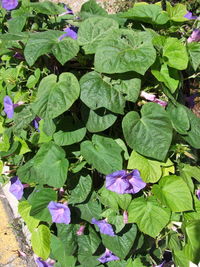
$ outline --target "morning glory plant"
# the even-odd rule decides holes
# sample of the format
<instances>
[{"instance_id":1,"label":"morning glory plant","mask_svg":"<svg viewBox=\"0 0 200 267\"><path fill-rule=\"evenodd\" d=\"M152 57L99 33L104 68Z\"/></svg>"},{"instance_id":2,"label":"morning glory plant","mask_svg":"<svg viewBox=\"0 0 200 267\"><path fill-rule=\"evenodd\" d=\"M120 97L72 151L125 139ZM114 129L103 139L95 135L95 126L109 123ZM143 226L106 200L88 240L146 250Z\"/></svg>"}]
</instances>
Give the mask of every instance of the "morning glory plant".
<instances>
[{"instance_id":1,"label":"morning glory plant","mask_svg":"<svg viewBox=\"0 0 200 267\"><path fill-rule=\"evenodd\" d=\"M0 82L1 115L0 120L0 165L2 169L1 183L9 183L10 191L18 201L18 211L30 232L30 242L38 267L73 267L95 267L166 266L172 264L181 267L190 267L191 262L198 265L200 261L199 249L200 215L199 201L200 197L200 137L200 123L198 77L200 72L199 11L194 1L163 1L155 3L136 1L125 6L117 14L110 14L94 0L90 0L83 4L79 13L64 4L46 1L1 1L1 21L2 30L0 36L1 49Z\"/></svg>"}]
</instances>

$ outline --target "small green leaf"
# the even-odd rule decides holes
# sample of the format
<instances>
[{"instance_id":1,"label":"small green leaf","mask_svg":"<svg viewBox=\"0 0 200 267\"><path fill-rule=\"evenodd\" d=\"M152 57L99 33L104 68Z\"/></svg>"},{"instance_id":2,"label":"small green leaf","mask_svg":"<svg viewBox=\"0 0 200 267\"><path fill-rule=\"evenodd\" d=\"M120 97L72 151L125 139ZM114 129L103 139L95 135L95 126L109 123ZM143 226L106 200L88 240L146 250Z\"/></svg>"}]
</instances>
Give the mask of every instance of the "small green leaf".
<instances>
[{"instance_id":1,"label":"small green leaf","mask_svg":"<svg viewBox=\"0 0 200 267\"><path fill-rule=\"evenodd\" d=\"M200 43L194 42L190 42L192 43L188 43L187 46L190 58L190 61L194 70L196 71L200 65Z\"/></svg>"},{"instance_id":2,"label":"small green leaf","mask_svg":"<svg viewBox=\"0 0 200 267\"><path fill-rule=\"evenodd\" d=\"M133 200L129 206L128 210L129 218L128 216L129 223L137 223L137 224L139 228L143 233L147 234L152 237L155 238L168 223L170 219L170 212L168 209L164 208L158 203L154 197L150 197L146 199L142 197Z\"/></svg>"},{"instance_id":3,"label":"small green leaf","mask_svg":"<svg viewBox=\"0 0 200 267\"><path fill-rule=\"evenodd\" d=\"M20 203L19 201L18 207L18 211L21 216L25 222L30 232L34 231L34 230L38 225L40 221L37 219L36 219L32 216L30 216L31 205L30 205L28 201L21 201Z\"/></svg>"},{"instance_id":4,"label":"small green leaf","mask_svg":"<svg viewBox=\"0 0 200 267\"><path fill-rule=\"evenodd\" d=\"M31 240L32 247L35 254L45 260L49 257L50 251L50 238L51 236L49 228L45 225L40 224L32 233Z\"/></svg>"},{"instance_id":5,"label":"small green leaf","mask_svg":"<svg viewBox=\"0 0 200 267\"><path fill-rule=\"evenodd\" d=\"M182 178L174 175L170 176L166 176L161 179L158 185L154 185L152 191L159 200L165 205L169 207L172 211L176 212L180 212L184 211L193 210L193 208L192 197L189 189L187 185Z\"/></svg>"}]
</instances>

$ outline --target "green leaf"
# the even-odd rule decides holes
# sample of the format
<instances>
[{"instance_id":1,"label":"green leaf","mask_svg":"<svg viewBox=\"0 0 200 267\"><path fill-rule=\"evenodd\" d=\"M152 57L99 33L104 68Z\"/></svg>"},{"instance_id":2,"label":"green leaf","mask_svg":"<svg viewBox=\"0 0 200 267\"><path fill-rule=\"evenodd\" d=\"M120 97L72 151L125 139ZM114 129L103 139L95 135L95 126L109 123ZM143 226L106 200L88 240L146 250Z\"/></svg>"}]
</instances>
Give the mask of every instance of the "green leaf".
<instances>
[{"instance_id":1,"label":"green leaf","mask_svg":"<svg viewBox=\"0 0 200 267\"><path fill-rule=\"evenodd\" d=\"M88 254L92 255L96 251L99 246L101 242L101 240L97 233L95 231L90 225L89 228L89 233L86 235L82 235L78 236L78 246L79 244L78 254Z\"/></svg>"},{"instance_id":2,"label":"green leaf","mask_svg":"<svg viewBox=\"0 0 200 267\"><path fill-rule=\"evenodd\" d=\"M118 194L114 192L107 190L104 186L101 190L100 188L100 200L103 205L112 208L112 209L118 211L120 207L121 208L124 210L126 210L128 207L130 203L132 198L130 194Z\"/></svg>"},{"instance_id":3,"label":"green leaf","mask_svg":"<svg viewBox=\"0 0 200 267\"><path fill-rule=\"evenodd\" d=\"M90 72L81 77L81 81L80 79L81 94L80 98L90 109L95 110L99 108L104 107L109 110L113 112L123 114L124 109L125 105L125 100L121 92L118 92L110 83L106 82L102 76L96 72Z\"/></svg>"},{"instance_id":4,"label":"green leaf","mask_svg":"<svg viewBox=\"0 0 200 267\"><path fill-rule=\"evenodd\" d=\"M25 47L24 54L26 60L29 66L32 66L38 58L42 55L48 54L49 53L53 53L54 55L61 64L63 64L69 60L76 56L79 50L79 47L76 40L74 40L69 37L64 38L60 42L59 37L63 35L63 32L61 31L48 30L43 32L32 33Z\"/></svg>"},{"instance_id":5,"label":"green leaf","mask_svg":"<svg viewBox=\"0 0 200 267\"><path fill-rule=\"evenodd\" d=\"M142 4L137 5L137 4L132 8L127 11L128 12L122 13L122 15L121 16L126 18L131 19L138 21L144 22L152 24L166 24L169 19L168 14L162 10L162 9L159 5L151 4L147 5L146 3L144 4L140 3Z\"/></svg>"},{"instance_id":6,"label":"green leaf","mask_svg":"<svg viewBox=\"0 0 200 267\"><path fill-rule=\"evenodd\" d=\"M58 260L61 265L61 267L74 267L76 262L76 259L72 256L67 255L65 251L65 247L63 243L59 238L54 235L51 235L51 251L55 259Z\"/></svg>"},{"instance_id":7,"label":"green leaf","mask_svg":"<svg viewBox=\"0 0 200 267\"><path fill-rule=\"evenodd\" d=\"M162 207L157 201L154 197L147 197L149 198L145 199L142 197L133 200L129 206L128 211L129 216L128 219L129 223L137 223L138 226L141 231L146 234L154 238L155 238L168 223L170 219L170 211L167 209Z\"/></svg>"},{"instance_id":8,"label":"green leaf","mask_svg":"<svg viewBox=\"0 0 200 267\"><path fill-rule=\"evenodd\" d=\"M184 248L184 252L189 260L196 264L198 264L200 260L200 253L199 255L200 247L199 239L200 229L200 220L196 220L194 221L188 222L185 227L185 230L187 238L187 243Z\"/></svg>"},{"instance_id":9,"label":"green leaf","mask_svg":"<svg viewBox=\"0 0 200 267\"><path fill-rule=\"evenodd\" d=\"M200 128L200 118L197 117L192 111L185 107L185 109L187 113L187 115L190 121L190 128L186 135L182 136L183 139L187 142L193 147L197 149L199 149L200 147L200 140L199 136Z\"/></svg>"},{"instance_id":10,"label":"green leaf","mask_svg":"<svg viewBox=\"0 0 200 267\"><path fill-rule=\"evenodd\" d=\"M187 267L191 266L190 263L189 259L188 258L185 254L183 250L178 250L180 251L175 250L173 253L174 259L177 266L182 267Z\"/></svg>"},{"instance_id":11,"label":"green leaf","mask_svg":"<svg viewBox=\"0 0 200 267\"><path fill-rule=\"evenodd\" d=\"M123 169L122 168L122 160L121 153L122 149L120 147L114 140L110 138L97 135L94 134L92 137L92 141L85 141L81 143L81 153L85 160L100 172L100 173L107 174L111 173L115 171Z\"/></svg>"},{"instance_id":12,"label":"green leaf","mask_svg":"<svg viewBox=\"0 0 200 267\"><path fill-rule=\"evenodd\" d=\"M101 234L103 245L114 253L114 254L122 259L124 259L127 255L132 247L137 235L137 229L136 225L133 224L132 226L128 227L127 227L126 231L125 231L119 235L112 236L106 235Z\"/></svg>"},{"instance_id":13,"label":"green leaf","mask_svg":"<svg viewBox=\"0 0 200 267\"><path fill-rule=\"evenodd\" d=\"M162 171L161 167L162 163L158 161L149 159L141 155L134 151L132 151L131 155L128 162L128 169L138 169L140 172L142 179L147 183L155 183L159 180L162 175Z\"/></svg>"},{"instance_id":14,"label":"green leaf","mask_svg":"<svg viewBox=\"0 0 200 267\"><path fill-rule=\"evenodd\" d=\"M170 176L166 176L161 179L158 185L154 185L152 191L154 195L165 205L169 207L172 211L176 212L180 212L189 210L193 210L193 208L192 197L189 189L187 185L183 180L182 178L174 175Z\"/></svg>"},{"instance_id":15,"label":"green leaf","mask_svg":"<svg viewBox=\"0 0 200 267\"><path fill-rule=\"evenodd\" d=\"M155 159L164 161L171 143L172 135L172 127L167 114L163 107L155 103L146 103L141 110L141 119L138 113L133 111L128 113L123 119L122 124L123 131L125 139L128 145L139 153L145 156Z\"/></svg>"},{"instance_id":16,"label":"green leaf","mask_svg":"<svg viewBox=\"0 0 200 267\"><path fill-rule=\"evenodd\" d=\"M51 216L49 211L47 207L50 201L56 201L57 199L57 192L50 188L43 188L41 189L37 189L30 195L28 200L31 206L30 215L37 219L41 220L39 221L44 221L51 222Z\"/></svg>"},{"instance_id":17,"label":"green leaf","mask_svg":"<svg viewBox=\"0 0 200 267\"><path fill-rule=\"evenodd\" d=\"M96 52L96 49L99 44L99 42L103 40L105 36L111 34L114 29L118 29L119 28L119 24L114 20L110 18L94 17L90 17L82 22L79 29L78 34L78 42L80 46L83 46L83 48L86 54L92 54Z\"/></svg>"},{"instance_id":18,"label":"green leaf","mask_svg":"<svg viewBox=\"0 0 200 267\"><path fill-rule=\"evenodd\" d=\"M168 67L167 64L164 63L161 67L161 70L160 68L153 65L152 72L152 73L156 78L158 81L162 82L170 89L171 93L174 93L178 87L179 83L180 77L178 70Z\"/></svg>"},{"instance_id":19,"label":"green leaf","mask_svg":"<svg viewBox=\"0 0 200 267\"><path fill-rule=\"evenodd\" d=\"M105 130L114 124L117 118L118 117L108 111L104 108L99 109L94 111L90 109L85 109L87 108L83 109L83 119L87 119L86 123L86 127L88 131L93 133L98 132L104 131Z\"/></svg>"},{"instance_id":20,"label":"green leaf","mask_svg":"<svg viewBox=\"0 0 200 267\"><path fill-rule=\"evenodd\" d=\"M79 96L79 92L80 90L78 81L75 76L71 73L63 73L59 76L59 80L57 82L57 76L53 74L49 75L42 79L39 86L36 101L32 104L32 108L35 113L40 117L44 119L52 119L58 116L70 108L71 106Z\"/></svg>"},{"instance_id":21,"label":"green leaf","mask_svg":"<svg viewBox=\"0 0 200 267\"><path fill-rule=\"evenodd\" d=\"M167 65L171 67L179 70L183 70L187 68L188 62L188 56L187 51L185 47L181 42L181 41L176 38L172 38L170 37L166 39L163 49L163 56L164 58L165 56Z\"/></svg>"},{"instance_id":22,"label":"green leaf","mask_svg":"<svg viewBox=\"0 0 200 267\"><path fill-rule=\"evenodd\" d=\"M127 262L127 263L126 267L145 267L145 266L142 262L140 258L135 258L133 262L132 259L129 259Z\"/></svg>"},{"instance_id":23,"label":"green leaf","mask_svg":"<svg viewBox=\"0 0 200 267\"><path fill-rule=\"evenodd\" d=\"M184 218L187 222L188 221L200 220L200 203L199 199L196 198L198 197L194 197L194 211L188 212L184 212Z\"/></svg>"},{"instance_id":24,"label":"green leaf","mask_svg":"<svg viewBox=\"0 0 200 267\"><path fill-rule=\"evenodd\" d=\"M185 108L183 105L177 103L177 106L174 105L170 103L169 104L167 107L167 112L172 123L173 128L179 133L182 134L187 134L187 133L190 128L190 121Z\"/></svg>"},{"instance_id":25,"label":"green leaf","mask_svg":"<svg viewBox=\"0 0 200 267\"><path fill-rule=\"evenodd\" d=\"M99 72L110 73L121 73L130 71L134 71L138 73L143 75L147 70L154 62L156 58L156 52L152 44L151 38L152 38L150 34L146 32L135 32L131 30L115 30L111 35L106 37L99 45L96 52L94 66L95 64L95 70Z\"/></svg>"},{"instance_id":26,"label":"green leaf","mask_svg":"<svg viewBox=\"0 0 200 267\"><path fill-rule=\"evenodd\" d=\"M40 130L39 134L40 134L38 143L41 144L39 143L44 143L48 142L52 140L52 136L47 135L43 130L44 124L44 120L40 120L39 125L39 132Z\"/></svg>"},{"instance_id":27,"label":"green leaf","mask_svg":"<svg viewBox=\"0 0 200 267\"><path fill-rule=\"evenodd\" d=\"M31 216L30 215L31 206L28 201L21 201L20 203L19 201L18 207L18 211L20 215L25 222L30 232L33 232L34 230L38 225L40 221Z\"/></svg>"},{"instance_id":28,"label":"green leaf","mask_svg":"<svg viewBox=\"0 0 200 267\"><path fill-rule=\"evenodd\" d=\"M92 186L92 180L90 176L91 175L86 175L88 176L80 176L79 182L78 183L74 189L71 192L70 199L69 197L68 203L72 203L72 204L76 203L80 203L84 201L85 201L89 194L91 190Z\"/></svg>"},{"instance_id":29,"label":"green leaf","mask_svg":"<svg viewBox=\"0 0 200 267\"><path fill-rule=\"evenodd\" d=\"M101 6L96 3L96 0L90 0L88 1L81 6L81 9L80 14L79 14L82 19L86 19L87 18L95 15L102 16L106 16L107 14L106 10L101 7Z\"/></svg>"},{"instance_id":30,"label":"green leaf","mask_svg":"<svg viewBox=\"0 0 200 267\"><path fill-rule=\"evenodd\" d=\"M28 3L29 8L30 7L38 13L40 13L48 15L58 15L66 11L64 8L57 4L49 1L43 1L45 2L33 3Z\"/></svg>"},{"instance_id":31,"label":"green leaf","mask_svg":"<svg viewBox=\"0 0 200 267\"><path fill-rule=\"evenodd\" d=\"M170 18L170 20L177 22L182 22L187 21L187 18L183 17L188 13L186 5L181 4L177 4L174 6L172 6L168 1L167 3L167 7L166 9L168 14Z\"/></svg>"},{"instance_id":32,"label":"green leaf","mask_svg":"<svg viewBox=\"0 0 200 267\"><path fill-rule=\"evenodd\" d=\"M16 136L14 137L14 141L18 141L21 145L19 153L19 155L22 155L26 153L31 151L26 142L26 141Z\"/></svg>"},{"instance_id":33,"label":"green leaf","mask_svg":"<svg viewBox=\"0 0 200 267\"><path fill-rule=\"evenodd\" d=\"M57 228L57 236L60 241L62 241L62 242L64 246L65 255L68 256L72 255L74 254L76 250L78 245L77 242L77 236L76 232L77 230L77 226L76 228L74 224L65 225L67 224L62 224L58 223L60 224L56 224ZM68 267L67 265L66 267Z\"/></svg>"},{"instance_id":34,"label":"green leaf","mask_svg":"<svg viewBox=\"0 0 200 267\"><path fill-rule=\"evenodd\" d=\"M48 142L50 143L43 143L33 160L33 168L36 174L35 178L38 183L43 184L47 184L54 187L62 187L67 179L68 161L65 157L65 153L64 150L57 145L52 142Z\"/></svg>"},{"instance_id":35,"label":"green leaf","mask_svg":"<svg viewBox=\"0 0 200 267\"><path fill-rule=\"evenodd\" d=\"M80 217L84 220L89 221L87 222L91 223L92 218L99 219L100 219L100 215L102 212L101 206L99 202L91 197L91 198L88 202L84 204L79 204L75 206L81 211Z\"/></svg>"},{"instance_id":36,"label":"green leaf","mask_svg":"<svg viewBox=\"0 0 200 267\"><path fill-rule=\"evenodd\" d=\"M185 175L191 178L191 177L195 178L199 183L200 181L200 167L198 166L192 166L188 164L182 164L181 167L181 171L184 172Z\"/></svg>"},{"instance_id":37,"label":"green leaf","mask_svg":"<svg viewBox=\"0 0 200 267\"><path fill-rule=\"evenodd\" d=\"M26 83L26 86L30 89L34 87L35 87L35 86L39 80L41 73L40 69L38 68L34 71L34 75L29 76Z\"/></svg>"},{"instance_id":38,"label":"green leaf","mask_svg":"<svg viewBox=\"0 0 200 267\"><path fill-rule=\"evenodd\" d=\"M191 64L194 70L196 71L200 65L200 43L194 42L190 42L192 43L188 43L187 46L190 59Z\"/></svg>"},{"instance_id":39,"label":"green leaf","mask_svg":"<svg viewBox=\"0 0 200 267\"><path fill-rule=\"evenodd\" d=\"M49 257L50 251L50 238L51 236L49 228L45 225L40 224L32 233L31 240L32 247L34 252L37 256L42 258L45 260Z\"/></svg>"}]
</instances>

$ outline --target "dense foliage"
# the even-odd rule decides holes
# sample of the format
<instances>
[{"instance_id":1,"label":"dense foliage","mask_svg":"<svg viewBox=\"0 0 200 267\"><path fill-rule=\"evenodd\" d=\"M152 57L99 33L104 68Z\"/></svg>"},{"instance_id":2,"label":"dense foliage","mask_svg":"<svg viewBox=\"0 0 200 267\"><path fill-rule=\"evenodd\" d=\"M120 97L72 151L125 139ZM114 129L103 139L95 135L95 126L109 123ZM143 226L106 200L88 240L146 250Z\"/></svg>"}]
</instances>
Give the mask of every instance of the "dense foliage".
<instances>
[{"instance_id":1,"label":"dense foliage","mask_svg":"<svg viewBox=\"0 0 200 267\"><path fill-rule=\"evenodd\" d=\"M158 3L154 4L138 3L126 11L116 14L109 14L92 0L84 4L78 17L69 9L62 5L45 2L13 1L11 7L9 1L3 0L0 20L1 24L0 47L1 60L0 77L0 106L1 110L0 123L1 140L0 145L1 168L3 172L1 179L5 183L10 179L10 190L19 201L19 212L26 223L32 235L31 240L33 250L38 257L36 261L39 266L72 267L77 266L86 267L90 266L127 267L153 266L172 261L179 267L188 267L190 261L197 264L200 260L200 245L199 241L200 227L200 170L199 166L200 126L197 80L199 75L200 55L200 36L198 14L189 13L183 4Z\"/></svg>"}]
</instances>

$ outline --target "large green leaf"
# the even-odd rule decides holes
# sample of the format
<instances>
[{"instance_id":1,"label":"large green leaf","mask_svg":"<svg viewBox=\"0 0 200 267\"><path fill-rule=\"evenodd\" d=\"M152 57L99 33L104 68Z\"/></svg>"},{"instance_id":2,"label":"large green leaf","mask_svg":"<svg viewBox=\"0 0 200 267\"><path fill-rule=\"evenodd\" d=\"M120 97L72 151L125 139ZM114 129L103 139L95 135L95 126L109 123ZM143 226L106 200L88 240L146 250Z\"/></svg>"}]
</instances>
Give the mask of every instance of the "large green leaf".
<instances>
[{"instance_id":1,"label":"large green leaf","mask_svg":"<svg viewBox=\"0 0 200 267\"><path fill-rule=\"evenodd\" d=\"M187 135L183 135L182 138L186 141L192 146L197 149L200 149L200 140L199 136L200 128L200 118L197 117L192 111L185 107L185 109L187 113L187 115L190 121L190 128L188 132L187 131Z\"/></svg>"},{"instance_id":2,"label":"large green leaf","mask_svg":"<svg viewBox=\"0 0 200 267\"><path fill-rule=\"evenodd\" d=\"M167 58L166 59L166 63L171 67L179 70L183 70L187 68L188 62L188 56L186 48L181 42L181 41L176 38L172 38L170 37L166 39L163 49L163 57Z\"/></svg>"},{"instance_id":3,"label":"large green leaf","mask_svg":"<svg viewBox=\"0 0 200 267\"><path fill-rule=\"evenodd\" d=\"M66 11L63 7L55 3L48 1L43 1L45 2L28 3L29 8L30 7L38 13L40 13L48 15L58 15Z\"/></svg>"},{"instance_id":4,"label":"large green leaf","mask_svg":"<svg viewBox=\"0 0 200 267\"><path fill-rule=\"evenodd\" d=\"M130 147L134 149L138 152L145 156L164 161L171 143L172 135L172 127L167 114L163 107L155 103L146 103L141 110L141 119L138 113L133 111L128 113L123 119L122 124L123 131L126 141Z\"/></svg>"},{"instance_id":5,"label":"large green leaf","mask_svg":"<svg viewBox=\"0 0 200 267\"><path fill-rule=\"evenodd\" d=\"M106 10L101 7L101 6L96 3L96 0L90 0L88 1L81 6L80 17L83 19L85 19L92 16L107 16L107 14Z\"/></svg>"},{"instance_id":6,"label":"large green leaf","mask_svg":"<svg viewBox=\"0 0 200 267\"><path fill-rule=\"evenodd\" d=\"M62 73L59 77L58 82L57 79L58 79L56 75L52 74L42 79L39 86L36 101L32 104L32 108L35 113L40 117L44 119L47 118L54 118L58 116L64 112L69 109L74 102L79 96L80 89L78 81L75 76L71 73Z\"/></svg>"},{"instance_id":7,"label":"large green leaf","mask_svg":"<svg viewBox=\"0 0 200 267\"><path fill-rule=\"evenodd\" d=\"M171 5L170 2L167 2L167 7L166 9L168 14L170 18L170 20L177 22L182 22L187 21L187 18L183 17L187 14L187 11L188 13L186 5L181 4L177 4L174 6Z\"/></svg>"},{"instance_id":8,"label":"large green leaf","mask_svg":"<svg viewBox=\"0 0 200 267\"><path fill-rule=\"evenodd\" d=\"M143 75L147 70L154 62L156 58L156 52L152 44L151 38L151 34L147 32L135 32L131 30L115 30L111 35L106 37L99 45L96 52L95 57L95 70L100 72L109 73L121 73L129 71L134 71L138 73Z\"/></svg>"},{"instance_id":9,"label":"large green leaf","mask_svg":"<svg viewBox=\"0 0 200 267\"><path fill-rule=\"evenodd\" d=\"M147 234L152 237L155 238L168 223L170 219L170 211L167 209L162 207L153 196L146 199L142 197L133 200L129 206L128 210L129 218L128 216L129 223L137 223L137 224L139 228L143 233Z\"/></svg>"},{"instance_id":10,"label":"large green leaf","mask_svg":"<svg viewBox=\"0 0 200 267\"><path fill-rule=\"evenodd\" d=\"M149 159L139 154L135 151L132 151L131 155L128 162L128 169L138 169L140 172L142 178L145 182L149 183L153 183L157 182L160 178L162 174L162 167L161 169L162 162L154 160Z\"/></svg>"},{"instance_id":11,"label":"large green leaf","mask_svg":"<svg viewBox=\"0 0 200 267\"><path fill-rule=\"evenodd\" d=\"M194 42L190 42L192 43L188 43L187 45L190 58L190 61L194 70L196 71L200 65L200 43Z\"/></svg>"},{"instance_id":12,"label":"large green leaf","mask_svg":"<svg viewBox=\"0 0 200 267\"><path fill-rule=\"evenodd\" d=\"M35 227L36 229L40 221L31 216L30 215L31 206L28 201L21 201L20 203L19 201L18 207L18 211L20 215L25 222L30 232L34 231Z\"/></svg>"},{"instance_id":13,"label":"large green leaf","mask_svg":"<svg viewBox=\"0 0 200 267\"><path fill-rule=\"evenodd\" d=\"M51 236L49 228L45 225L40 224L32 233L31 240L32 247L35 254L39 257L44 258L42 259L46 259L49 257L50 251L50 236Z\"/></svg>"},{"instance_id":14,"label":"large green leaf","mask_svg":"<svg viewBox=\"0 0 200 267\"><path fill-rule=\"evenodd\" d=\"M69 197L68 203L80 203L84 201L85 201L91 190L92 184L92 180L90 176L91 175L86 175L88 176L80 176L79 182L78 183L74 189L71 192L70 199Z\"/></svg>"},{"instance_id":15,"label":"large green leaf","mask_svg":"<svg viewBox=\"0 0 200 267\"><path fill-rule=\"evenodd\" d=\"M69 37L63 38L60 42L59 37L63 35L64 32L60 31L49 30L42 32L32 33L25 47L24 54L26 60L29 65L32 66L39 57L48 53L53 53L54 55L61 64L63 64L77 55L79 48L77 41Z\"/></svg>"},{"instance_id":16,"label":"large green leaf","mask_svg":"<svg viewBox=\"0 0 200 267\"><path fill-rule=\"evenodd\" d=\"M123 169L122 168L122 158L121 153L122 149L120 147L114 140L110 138L97 135L94 134L92 137L92 141L85 141L81 143L81 153L85 160L100 172L100 173L107 174L111 173L115 171Z\"/></svg>"},{"instance_id":17,"label":"large green leaf","mask_svg":"<svg viewBox=\"0 0 200 267\"><path fill-rule=\"evenodd\" d=\"M135 224L134 223L131 227L127 227L126 231L124 232L119 235L113 236L105 235L101 235L104 246L110 250L116 255L122 259L126 257L130 250L133 245L137 235L137 228Z\"/></svg>"},{"instance_id":18,"label":"large green leaf","mask_svg":"<svg viewBox=\"0 0 200 267\"><path fill-rule=\"evenodd\" d=\"M184 211L193 210L193 208L192 197L189 189L187 185L182 178L174 175L170 176L166 176L161 179L158 185L154 185L152 191L159 200L165 205L169 207L172 211L176 212L180 212Z\"/></svg>"},{"instance_id":19,"label":"large green leaf","mask_svg":"<svg viewBox=\"0 0 200 267\"><path fill-rule=\"evenodd\" d=\"M92 255L96 251L99 246L101 242L101 240L97 233L95 231L90 225L89 227L89 234L85 235L82 235L78 236L78 243L79 247L78 252L80 254L88 254Z\"/></svg>"},{"instance_id":20,"label":"large green leaf","mask_svg":"<svg viewBox=\"0 0 200 267\"><path fill-rule=\"evenodd\" d=\"M187 133L190 128L190 121L185 108L183 105L177 103L177 105L176 106L170 103L167 108L167 112L172 123L173 127L178 133L183 134L187 134Z\"/></svg>"},{"instance_id":21,"label":"large green leaf","mask_svg":"<svg viewBox=\"0 0 200 267\"><path fill-rule=\"evenodd\" d=\"M65 153L64 150L57 145L52 142L48 142L50 143L45 143L42 145L34 158L33 167L34 170L36 175L36 181L41 184L47 184L54 187L62 187L67 179L68 161L65 157Z\"/></svg>"},{"instance_id":22,"label":"large green leaf","mask_svg":"<svg viewBox=\"0 0 200 267\"><path fill-rule=\"evenodd\" d=\"M200 234L200 220L193 220L195 221L188 222L185 227L185 230L187 238L187 242L184 248L184 252L186 255L188 259L196 264L198 264L200 260L200 252L199 254L200 248L199 236Z\"/></svg>"},{"instance_id":23,"label":"large green leaf","mask_svg":"<svg viewBox=\"0 0 200 267\"><path fill-rule=\"evenodd\" d=\"M89 72L82 77L80 81L81 90L81 94L80 98L90 109L95 110L99 108L104 107L109 110L113 112L123 114L123 112L125 105L125 98L124 98L122 93L117 91L110 83L106 82L102 76L96 72Z\"/></svg>"},{"instance_id":24,"label":"large green leaf","mask_svg":"<svg viewBox=\"0 0 200 267\"><path fill-rule=\"evenodd\" d=\"M96 49L99 44L99 42L105 38L105 36L111 34L114 29L118 29L119 28L119 24L114 20L110 18L103 18L98 16L98 17L93 16L83 21L80 26L78 33L78 41L79 45L83 46L83 48L86 54L92 54L96 52Z\"/></svg>"},{"instance_id":25,"label":"large green leaf","mask_svg":"<svg viewBox=\"0 0 200 267\"><path fill-rule=\"evenodd\" d=\"M169 19L168 14L164 11L162 9L159 5L151 4L147 5L146 3L142 4L142 3L138 5L137 4L126 12L121 15L123 17L130 19L137 20L143 22L154 24L166 24Z\"/></svg>"},{"instance_id":26,"label":"large green leaf","mask_svg":"<svg viewBox=\"0 0 200 267\"><path fill-rule=\"evenodd\" d=\"M31 194L28 200L31 205L30 215L40 220L40 221L44 221L51 222L51 216L49 211L47 207L50 201L56 201L57 199L57 192L50 188L41 188L43 189L38 189Z\"/></svg>"}]
</instances>

